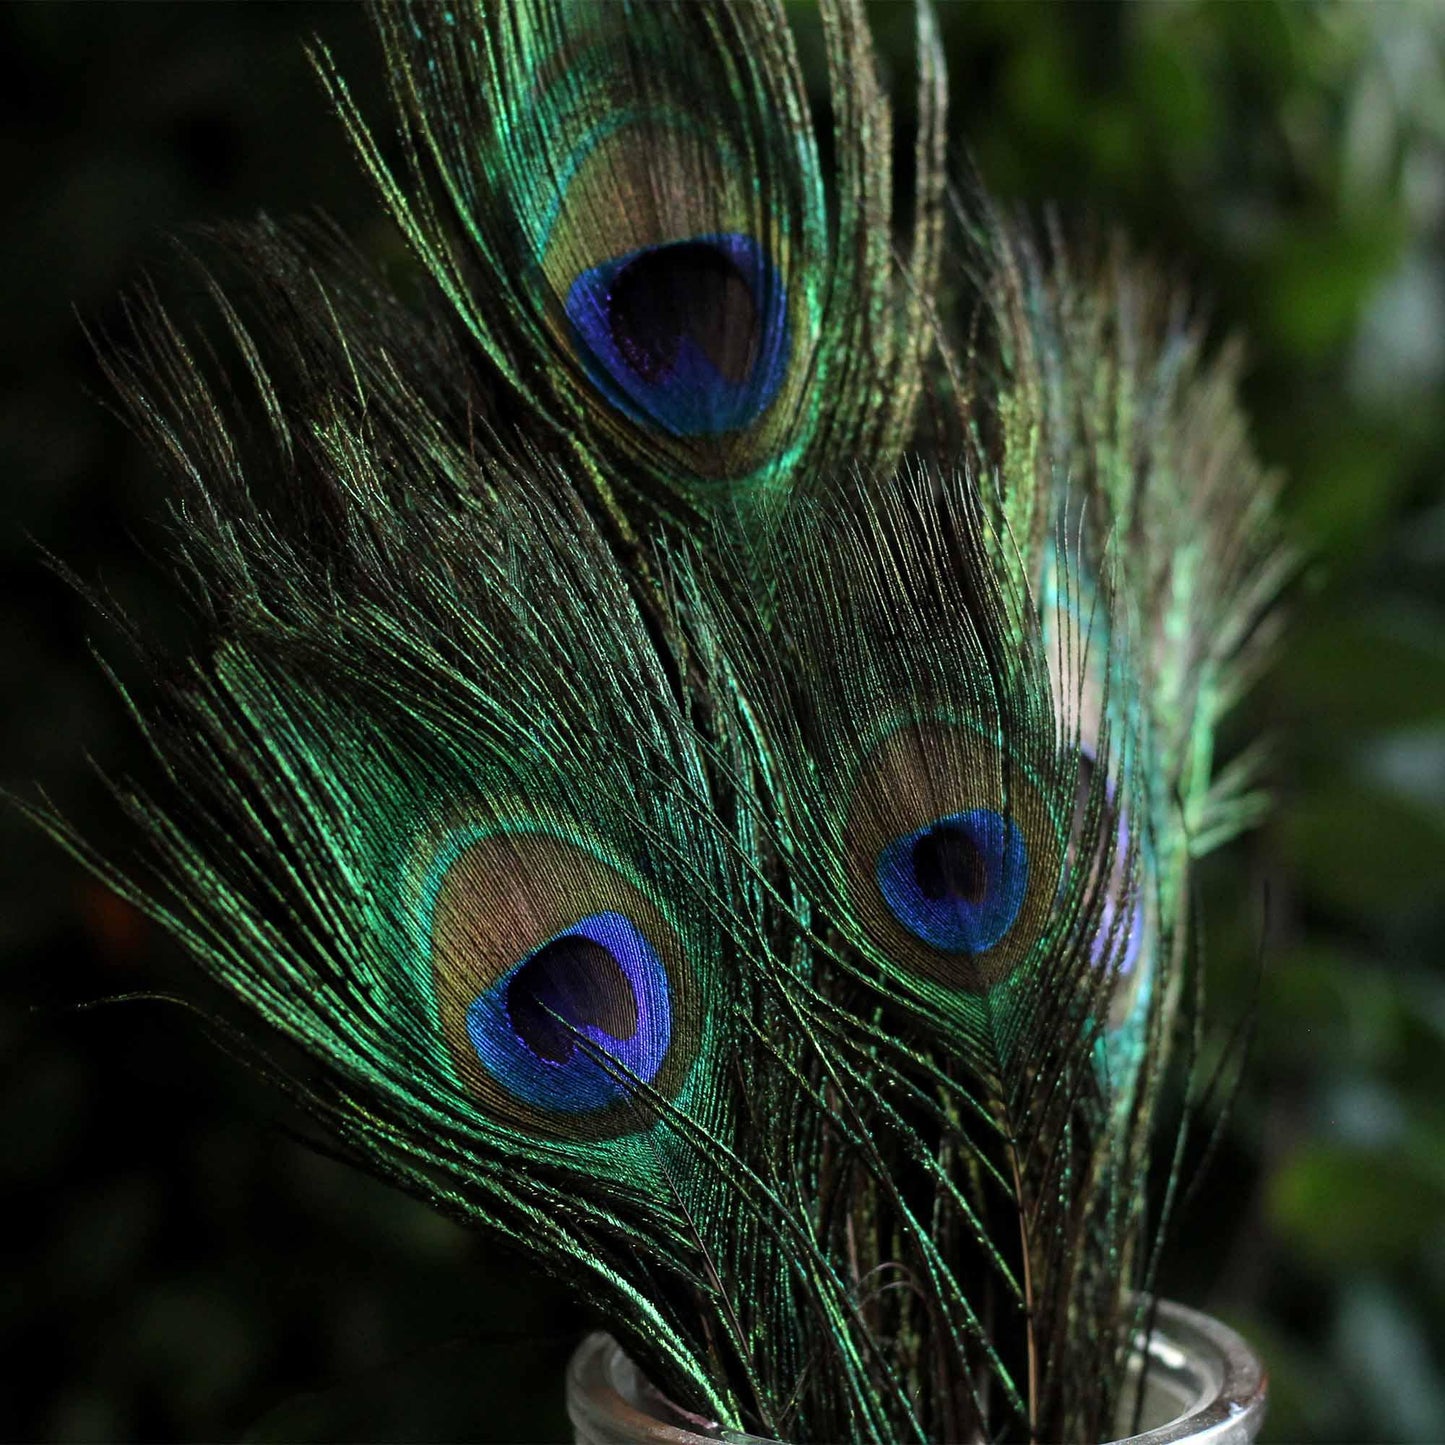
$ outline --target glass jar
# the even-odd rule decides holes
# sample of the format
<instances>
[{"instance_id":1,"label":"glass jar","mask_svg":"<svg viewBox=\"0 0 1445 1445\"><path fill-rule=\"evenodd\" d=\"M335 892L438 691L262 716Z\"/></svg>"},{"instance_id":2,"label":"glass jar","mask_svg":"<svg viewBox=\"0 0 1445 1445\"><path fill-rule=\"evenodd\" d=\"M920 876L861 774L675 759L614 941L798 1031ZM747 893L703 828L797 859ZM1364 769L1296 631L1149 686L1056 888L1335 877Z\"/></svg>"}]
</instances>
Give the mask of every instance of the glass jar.
<instances>
[{"instance_id":1,"label":"glass jar","mask_svg":"<svg viewBox=\"0 0 1445 1445\"><path fill-rule=\"evenodd\" d=\"M1115 1445L1165 1445L1170 1442L1210 1445L1249 1445L1258 1434L1265 1415L1267 1375L1257 1355L1241 1336L1212 1317L1172 1302L1159 1301L1153 1331L1131 1360L1129 1386L1135 1386L1147 1360L1140 1433L1122 1437ZM764 1445L757 1437L723 1431L673 1405L654 1389L611 1336L597 1332L582 1342L569 1363L566 1383L568 1412L574 1428L576 1445L703 1445L721 1440L737 1445ZM1125 1389L1132 1418L1136 1390Z\"/></svg>"}]
</instances>

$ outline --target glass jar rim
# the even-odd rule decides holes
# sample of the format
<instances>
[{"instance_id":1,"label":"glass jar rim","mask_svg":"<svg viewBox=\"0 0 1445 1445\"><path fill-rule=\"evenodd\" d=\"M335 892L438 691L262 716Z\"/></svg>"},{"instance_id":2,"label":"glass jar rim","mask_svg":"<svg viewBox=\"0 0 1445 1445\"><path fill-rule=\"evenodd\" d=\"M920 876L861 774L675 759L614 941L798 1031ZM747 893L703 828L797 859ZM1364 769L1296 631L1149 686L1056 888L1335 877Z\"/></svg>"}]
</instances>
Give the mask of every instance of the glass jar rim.
<instances>
[{"instance_id":1,"label":"glass jar rim","mask_svg":"<svg viewBox=\"0 0 1445 1445\"><path fill-rule=\"evenodd\" d=\"M1118 1440L1113 1445L1172 1445L1172 1441L1201 1445L1250 1445L1263 1425L1268 1377L1256 1352L1237 1332L1211 1316L1170 1301L1155 1302L1153 1327L1147 1336L1141 1335L1129 1367L1131 1385L1147 1370L1144 1415L1148 1428ZM678 1408L655 1390L609 1334L590 1334L572 1356L567 1373L567 1405L578 1445L703 1445L721 1440L736 1445L768 1445L758 1437L720 1430Z\"/></svg>"}]
</instances>

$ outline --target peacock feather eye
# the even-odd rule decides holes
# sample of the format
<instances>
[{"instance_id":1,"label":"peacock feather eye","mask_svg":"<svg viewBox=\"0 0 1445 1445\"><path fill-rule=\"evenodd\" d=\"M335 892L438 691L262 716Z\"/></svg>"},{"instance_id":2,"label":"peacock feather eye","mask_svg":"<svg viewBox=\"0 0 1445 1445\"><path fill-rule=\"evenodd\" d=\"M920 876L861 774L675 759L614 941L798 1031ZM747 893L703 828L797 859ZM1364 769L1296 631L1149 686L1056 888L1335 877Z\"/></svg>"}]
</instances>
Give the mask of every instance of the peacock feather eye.
<instances>
[{"instance_id":1,"label":"peacock feather eye","mask_svg":"<svg viewBox=\"0 0 1445 1445\"><path fill-rule=\"evenodd\" d=\"M1028 886L1028 848L1018 823L990 808L980 808L944 816L893 840L879 854L876 871L879 889L897 921L939 952L972 955L987 952L1006 936L1018 918Z\"/></svg>"},{"instance_id":2,"label":"peacock feather eye","mask_svg":"<svg viewBox=\"0 0 1445 1445\"><path fill-rule=\"evenodd\" d=\"M558 378L576 389L586 424L668 474L706 483L769 477L800 439L811 379L805 361L816 348L821 313L816 273L802 269L809 250L792 213L760 209L757 171L744 137L702 124L690 108L660 103L625 107L605 120L572 114L559 133L574 139L547 169L551 184L528 226L534 282L540 290L547 327L574 364Z\"/></svg>"},{"instance_id":3,"label":"peacock feather eye","mask_svg":"<svg viewBox=\"0 0 1445 1445\"><path fill-rule=\"evenodd\" d=\"M972 725L931 721L897 728L876 747L857 774L847 823L848 883L852 908L873 946L901 970L948 988L983 991L1011 973L1039 941L1055 899L1063 844L1060 827L1029 770Z\"/></svg>"},{"instance_id":4,"label":"peacock feather eye","mask_svg":"<svg viewBox=\"0 0 1445 1445\"><path fill-rule=\"evenodd\" d=\"M516 1097L542 1109L579 1113L627 1100L636 1080L649 1085L659 1070L669 1044L671 1012L666 972L652 945L625 915L609 911L588 915L525 956L505 975L479 992L466 1011L467 1034L478 1059L494 1080Z\"/></svg>"},{"instance_id":5,"label":"peacock feather eye","mask_svg":"<svg viewBox=\"0 0 1445 1445\"><path fill-rule=\"evenodd\" d=\"M674 1097L697 1053L692 981L682 943L673 927L624 870L586 846L544 834L478 834L461 828L438 850L431 872L431 974L441 1029L456 1073L500 1120L528 1131L562 1137L595 1138L636 1131L652 1119L644 1101L652 1089Z\"/></svg>"},{"instance_id":6,"label":"peacock feather eye","mask_svg":"<svg viewBox=\"0 0 1445 1445\"><path fill-rule=\"evenodd\" d=\"M1045 560L1040 587L1042 627L1061 732L1076 739L1074 806L1066 857L1067 877L1084 880L1100 896L1086 951L1092 970L1112 976L1106 1017L1110 1030L1118 1031L1147 1003L1149 971L1157 941L1157 902L1158 866L1146 827L1139 826L1134 810L1146 810L1146 801L1130 783L1139 780L1138 741L1130 738L1129 705L1137 687L1123 655L1113 648L1097 596L1077 562L1051 549ZM1101 752L1107 755L1107 766L1100 766Z\"/></svg>"},{"instance_id":7,"label":"peacock feather eye","mask_svg":"<svg viewBox=\"0 0 1445 1445\"><path fill-rule=\"evenodd\" d=\"M678 438L710 437L749 427L760 418L777 395L786 374L789 353L786 296L779 275L759 243L743 233L720 233L639 248L582 271L567 290L565 309L579 355L593 383L620 410L639 423L657 427Z\"/></svg>"}]
</instances>

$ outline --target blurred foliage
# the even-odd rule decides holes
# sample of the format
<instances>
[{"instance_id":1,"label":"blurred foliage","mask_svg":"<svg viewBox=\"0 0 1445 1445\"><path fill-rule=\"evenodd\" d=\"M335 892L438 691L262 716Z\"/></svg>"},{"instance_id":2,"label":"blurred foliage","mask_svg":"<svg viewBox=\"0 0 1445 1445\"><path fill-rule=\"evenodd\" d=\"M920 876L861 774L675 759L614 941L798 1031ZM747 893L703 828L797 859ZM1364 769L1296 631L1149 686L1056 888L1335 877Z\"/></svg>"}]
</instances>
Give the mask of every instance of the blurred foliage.
<instances>
[{"instance_id":1,"label":"blurred foliage","mask_svg":"<svg viewBox=\"0 0 1445 1445\"><path fill-rule=\"evenodd\" d=\"M1246 392L1261 452L1287 475L1287 514L1304 560L1278 662L1233 719L1231 744L1268 734L1279 805L1267 826L1201 870L1212 1052L1241 1018L1253 1020L1255 1046L1229 1112L1208 1103L1198 1134L1218 1138L1164 1263L1163 1289L1241 1326L1265 1353L1275 1383L1268 1439L1328 1441L1445 1439L1445 361L1445 6L1416 4L981 4L939 7L953 75L954 129L992 188L1033 208L1119 228L1190 277L1222 334L1238 330L1251 347ZM150 927L5 817L0 1111L10 1256L0 1289L0 1418L22 1439L561 1439L560 1366L586 1320L551 1285L525 1277L507 1257L296 1141L297 1123L177 1009L140 1003L85 1010L74 1005L140 987L191 986L184 965ZM0 628L9 649L3 743L11 783L36 778L102 841L116 828L85 755L112 769L135 763L136 745L86 649L98 619L42 562L43 547L164 626L167 602L146 554L162 504L153 469L93 394L99 385L78 320L113 320L121 286L166 260L164 233L191 223L322 206L374 252L394 245L306 71L300 40L319 32L335 47L364 104L381 110L380 75L361 17L353 7L255 4L242 7L11 6L0 10L0 145L8 202L0 221L0 465L9 505L0 544ZM873 18L904 116L913 45L909 7L883 4Z\"/></svg>"}]
</instances>

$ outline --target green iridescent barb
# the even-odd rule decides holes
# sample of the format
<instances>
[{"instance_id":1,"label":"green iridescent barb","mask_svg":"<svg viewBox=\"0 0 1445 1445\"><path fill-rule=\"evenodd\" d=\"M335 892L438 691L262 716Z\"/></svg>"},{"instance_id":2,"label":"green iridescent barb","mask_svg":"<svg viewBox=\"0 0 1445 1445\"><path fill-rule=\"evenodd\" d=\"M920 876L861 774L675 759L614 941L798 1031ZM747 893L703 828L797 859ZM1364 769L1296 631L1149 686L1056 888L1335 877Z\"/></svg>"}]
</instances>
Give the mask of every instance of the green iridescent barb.
<instances>
[{"instance_id":1,"label":"green iridescent barb","mask_svg":"<svg viewBox=\"0 0 1445 1445\"><path fill-rule=\"evenodd\" d=\"M158 791L117 788L152 851L149 869L121 875L51 816L51 831L170 929L259 1022L312 1055L313 1071L288 1081L361 1163L574 1280L667 1394L729 1428L798 1441L1112 1438L1159 1215L1146 1211L1152 1115L1170 1051L1187 952L1189 862L1256 812L1245 769L1212 769L1214 728L1246 677L1279 572L1270 489L1244 439L1229 355L1212 359L1180 298L1126 256L1046 245L977 196L962 204L944 265L941 63L927 7L918 10L919 126L908 234L894 224L890 121L857 3L822 3L831 117L820 144L782 5L514 2L376 10L401 122L403 169L394 174L326 59L319 66L429 284L407 305L324 225L257 225L222 238L237 285L207 280L226 344L202 347L143 295L131 345L108 360L136 424L175 476L176 551L204 636L187 664L157 662L159 700L136 709L163 768Z\"/></svg>"}]
</instances>

